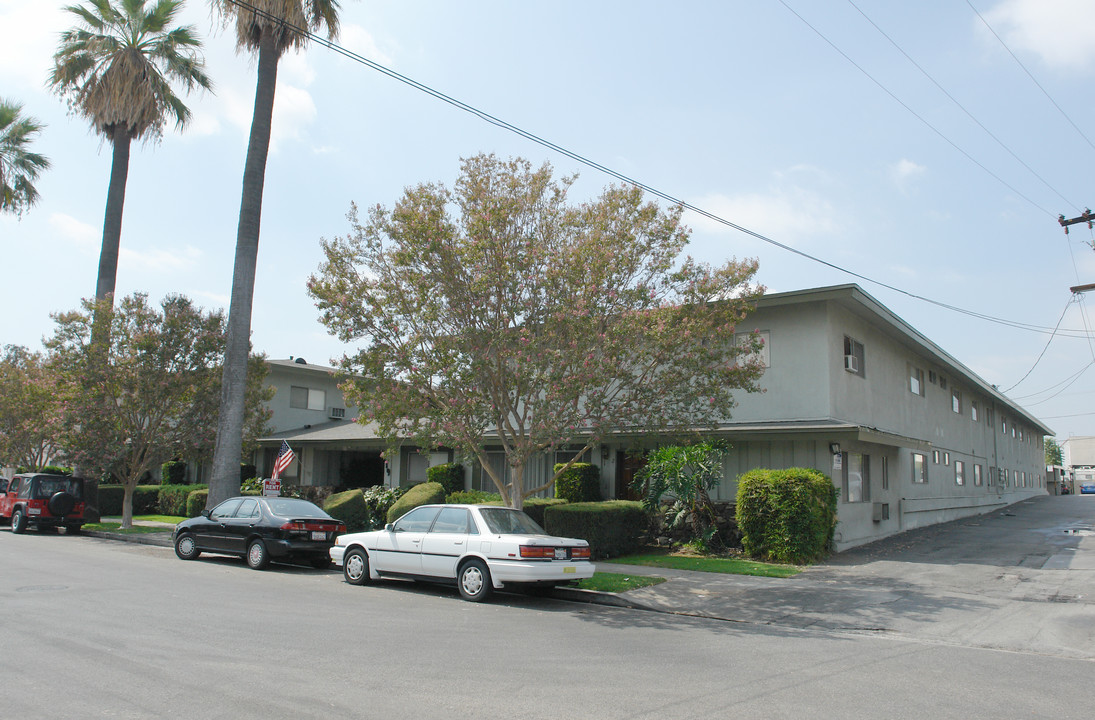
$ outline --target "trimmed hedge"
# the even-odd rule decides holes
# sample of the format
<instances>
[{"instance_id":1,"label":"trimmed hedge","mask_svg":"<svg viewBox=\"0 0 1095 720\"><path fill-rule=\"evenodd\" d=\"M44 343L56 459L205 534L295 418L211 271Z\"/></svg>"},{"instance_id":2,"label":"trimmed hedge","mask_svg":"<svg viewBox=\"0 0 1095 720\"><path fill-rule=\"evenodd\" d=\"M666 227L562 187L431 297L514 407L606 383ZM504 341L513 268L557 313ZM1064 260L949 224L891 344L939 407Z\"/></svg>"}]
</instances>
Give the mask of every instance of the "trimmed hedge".
<instances>
[{"instance_id":1,"label":"trimmed hedge","mask_svg":"<svg viewBox=\"0 0 1095 720\"><path fill-rule=\"evenodd\" d=\"M602 500L600 489L600 470L598 466L587 463L574 463L565 473L555 480L555 497L572 503L585 502L598 502ZM553 471L557 473L565 464L561 463L554 466Z\"/></svg>"},{"instance_id":2,"label":"trimmed hedge","mask_svg":"<svg viewBox=\"0 0 1095 720\"><path fill-rule=\"evenodd\" d=\"M208 489L204 488L197 490L193 490L188 494L186 502L186 516L191 517L195 517L199 516L206 506L208 497Z\"/></svg>"},{"instance_id":3,"label":"trimmed hedge","mask_svg":"<svg viewBox=\"0 0 1095 720\"><path fill-rule=\"evenodd\" d=\"M441 484L445 490L446 495L465 490L464 467L458 463L446 463L440 465L432 466L427 469L427 481Z\"/></svg>"},{"instance_id":4,"label":"trimmed hedge","mask_svg":"<svg viewBox=\"0 0 1095 720\"><path fill-rule=\"evenodd\" d=\"M593 558L608 558L636 552L643 547L650 519L639 502L618 500L597 503L573 503L548 505L544 511L544 527L550 535L580 538L589 541Z\"/></svg>"},{"instance_id":5,"label":"trimmed hedge","mask_svg":"<svg viewBox=\"0 0 1095 720\"><path fill-rule=\"evenodd\" d=\"M177 461L169 461L161 464L162 485L186 485L186 471L187 467L185 462Z\"/></svg>"},{"instance_id":6,"label":"trimmed hedge","mask_svg":"<svg viewBox=\"0 0 1095 720\"><path fill-rule=\"evenodd\" d=\"M165 515L188 516L188 497L194 490L208 487L204 485L172 484L160 486L158 496L158 505L159 513Z\"/></svg>"},{"instance_id":7,"label":"trimmed hedge","mask_svg":"<svg viewBox=\"0 0 1095 720\"><path fill-rule=\"evenodd\" d=\"M407 490L405 494L395 502L387 512L387 522L392 522L416 507L434 503L444 503L446 495L443 485L433 482L426 482L414 486Z\"/></svg>"},{"instance_id":8,"label":"trimmed hedge","mask_svg":"<svg viewBox=\"0 0 1095 720\"><path fill-rule=\"evenodd\" d=\"M542 527L545 527L545 512L548 507L568 504L566 500L555 498L543 498L533 497L524 500L522 510L538 524Z\"/></svg>"},{"instance_id":9,"label":"trimmed hedge","mask_svg":"<svg viewBox=\"0 0 1095 720\"><path fill-rule=\"evenodd\" d=\"M445 502L452 504L501 504L501 495L497 493L492 493L479 490L469 490L450 493L446 498Z\"/></svg>"},{"instance_id":10,"label":"trimmed hedge","mask_svg":"<svg viewBox=\"0 0 1095 720\"><path fill-rule=\"evenodd\" d=\"M330 495L323 504L323 509L334 518L346 522L347 532L360 532L371 528L371 516L362 491L359 487L343 492Z\"/></svg>"},{"instance_id":11,"label":"trimmed hedge","mask_svg":"<svg viewBox=\"0 0 1095 720\"><path fill-rule=\"evenodd\" d=\"M806 468L791 468L784 470L755 469L741 476L738 481L736 516L745 553L763 560L801 564L819 560L831 551L837 518L837 490L830 478L817 470Z\"/></svg>"},{"instance_id":12,"label":"trimmed hedge","mask_svg":"<svg viewBox=\"0 0 1095 720\"><path fill-rule=\"evenodd\" d=\"M159 514L159 497L160 485L137 485L133 494L133 515ZM124 497L124 485L99 485L99 508L101 516L121 516Z\"/></svg>"}]
</instances>

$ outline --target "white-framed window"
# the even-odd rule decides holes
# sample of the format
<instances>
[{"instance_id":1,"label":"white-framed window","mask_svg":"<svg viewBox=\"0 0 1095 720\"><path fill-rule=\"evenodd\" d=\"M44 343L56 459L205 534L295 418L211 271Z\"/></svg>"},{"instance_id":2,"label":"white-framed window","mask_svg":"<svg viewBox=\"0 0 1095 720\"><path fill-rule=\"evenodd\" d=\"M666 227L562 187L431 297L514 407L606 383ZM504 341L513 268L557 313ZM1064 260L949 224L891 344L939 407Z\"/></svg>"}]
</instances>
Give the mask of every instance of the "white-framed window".
<instances>
[{"instance_id":1,"label":"white-framed window","mask_svg":"<svg viewBox=\"0 0 1095 720\"><path fill-rule=\"evenodd\" d=\"M932 450L932 460L933 464L939 464L941 459L940 451L936 450Z\"/></svg>"},{"instance_id":2,"label":"white-framed window","mask_svg":"<svg viewBox=\"0 0 1095 720\"><path fill-rule=\"evenodd\" d=\"M324 410L326 406L325 401L326 394L324 390L297 386L290 386L290 401L289 403L291 408L312 410Z\"/></svg>"},{"instance_id":3,"label":"white-framed window","mask_svg":"<svg viewBox=\"0 0 1095 720\"><path fill-rule=\"evenodd\" d=\"M1007 419L1005 416L1001 416L1001 427L1003 435L1007 435L1008 430L1007 425Z\"/></svg>"},{"instance_id":4,"label":"white-framed window","mask_svg":"<svg viewBox=\"0 0 1095 720\"><path fill-rule=\"evenodd\" d=\"M950 459L949 452L944 452L943 455L943 463L946 467L950 465Z\"/></svg>"},{"instance_id":5,"label":"white-framed window","mask_svg":"<svg viewBox=\"0 0 1095 720\"><path fill-rule=\"evenodd\" d=\"M955 462L955 481L957 485L965 485L965 462L957 460Z\"/></svg>"},{"instance_id":6,"label":"white-framed window","mask_svg":"<svg viewBox=\"0 0 1095 720\"><path fill-rule=\"evenodd\" d=\"M889 490L888 456L884 455L881 458L881 486L883 491Z\"/></svg>"},{"instance_id":7,"label":"white-framed window","mask_svg":"<svg viewBox=\"0 0 1095 720\"><path fill-rule=\"evenodd\" d=\"M980 464L973 464L973 474L974 476L973 481L975 486L983 486L983 466Z\"/></svg>"},{"instance_id":8,"label":"white-framed window","mask_svg":"<svg viewBox=\"0 0 1095 720\"><path fill-rule=\"evenodd\" d=\"M978 404L976 400L972 400L970 404L971 412L971 420L975 422L979 421L979 411Z\"/></svg>"},{"instance_id":9,"label":"white-framed window","mask_svg":"<svg viewBox=\"0 0 1095 720\"><path fill-rule=\"evenodd\" d=\"M920 368L910 365L908 367L908 379L909 389L912 394L921 396L925 396L924 375L924 371Z\"/></svg>"},{"instance_id":10,"label":"white-framed window","mask_svg":"<svg viewBox=\"0 0 1095 720\"><path fill-rule=\"evenodd\" d=\"M912 453L912 482L916 484L928 483L927 458L924 454L918 453Z\"/></svg>"},{"instance_id":11,"label":"white-framed window","mask_svg":"<svg viewBox=\"0 0 1095 720\"><path fill-rule=\"evenodd\" d=\"M845 334L843 346L843 359L844 369L848 372L861 377L865 377L865 352L863 344L850 337Z\"/></svg>"},{"instance_id":12,"label":"white-framed window","mask_svg":"<svg viewBox=\"0 0 1095 720\"><path fill-rule=\"evenodd\" d=\"M951 401L952 411L957 414L961 414L962 412L961 392L956 388L952 388Z\"/></svg>"},{"instance_id":13,"label":"white-framed window","mask_svg":"<svg viewBox=\"0 0 1095 720\"><path fill-rule=\"evenodd\" d=\"M869 465L869 456L852 452L844 452L843 457L843 497L845 502L854 503L869 502L870 498Z\"/></svg>"}]
</instances>

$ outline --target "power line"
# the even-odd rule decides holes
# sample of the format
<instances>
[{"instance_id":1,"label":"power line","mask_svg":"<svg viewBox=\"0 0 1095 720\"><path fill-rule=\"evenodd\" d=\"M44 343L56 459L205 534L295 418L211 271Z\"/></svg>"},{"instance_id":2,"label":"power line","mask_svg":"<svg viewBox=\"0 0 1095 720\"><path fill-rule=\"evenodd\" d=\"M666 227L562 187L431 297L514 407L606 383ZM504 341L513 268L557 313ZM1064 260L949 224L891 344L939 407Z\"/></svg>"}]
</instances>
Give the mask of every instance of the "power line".
<instances>
[{"instance_id":1,"label":"power line","mask_svg":"<svg viewBox=\"0 0 1095 720\"><path fill-rule=\"evenodd\" d=\"M972 156L914 110L894 93L857 63L819 30L796 11L788 5L785 0L779 0L780 3L852 65L924 125L971 162L1002 185L1035 208L1055 218L1055 215L1015 188Z\"/></svg>"},{"instance_id":2,"label":"power line","mask_svg":"<svg viewBox=\"0 0 1095 720\"><path fill-rule=\"evenodd\" d=\"M972 3L970 0L966 0L967 4L973 11L985 26L1007 51L1015 61L1031 80L1084 140L1095 150L1095 145L1071 118L1038 81L1030 71L1020 60L1000 36L992 27Z\"/></svg>"},{"instance_id":3,"label":"power line","mask_svg":"<svg viewBox=\"0 0 1095 720\"><path fill-rule=\"evenodd\" d=\"M915 60L889 35L852 0L848 0L849 4L881 34L915 67L968 117L1001 147L1049 189L1068 205L1077 208L1080 207L1069 200L1038 173L980 121Z\"/></svg>"},{"instance_id":4,"label":"power line","mask_svg":"<svg viewBox=\"0 0 1095 720\"><path fill-rule=\"evenodd\" d=\"M926 303L975 318L1017 329L1045 333L1057 332L1046 327L1004 319L965 309L922 296L840 266L800 250L733 222L621 173L576 152L563 147L415 80L343 47L330 40L288 23L284 19L258 8L245 0L225 0L271 21L280 23L287 29L332 51L411 87L499 128L510 132L595 170L640 189L654 196L773 246L869 283Z\"/></svg>"},{"instance_id":5,"label":"power line","mask_svg":"<svg viewBox=\"0 0 1095 720\"><path fill-rule=\"evenodd\" d=\"M1030 375L1037 366L1044 356L1053 340L1056 336L1056 332L1064 318L1069 306L1075 301L1077 296L1073 295L1066 304L1058 321L1053 333L1047 341L1045 346L1031 367L1023 377L1018 381L1008 388L1000 391L1005 394L1019 385Z\"/></svg>"}]
</instances>

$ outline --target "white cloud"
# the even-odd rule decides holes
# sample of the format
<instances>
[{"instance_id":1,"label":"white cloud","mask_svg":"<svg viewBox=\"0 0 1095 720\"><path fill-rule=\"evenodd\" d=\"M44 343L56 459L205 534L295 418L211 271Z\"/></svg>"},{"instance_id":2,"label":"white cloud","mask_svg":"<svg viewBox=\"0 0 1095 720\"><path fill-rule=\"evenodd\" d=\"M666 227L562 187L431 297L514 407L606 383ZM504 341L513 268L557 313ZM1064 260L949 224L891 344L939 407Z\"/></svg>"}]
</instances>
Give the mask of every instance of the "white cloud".
<instances>
[{"instance_id":1,"label":"white cloud","mask_svg":"<svg viewBox=\"0 0 1095 720\"><path fill-rule=\"evenodd\" d=\"M1019 54L1023 51L1036 53L1048 66L1069 69L1089 69L1095 65L1095 44L1091 40L1091 29L1095 24L1095 4L1088 0L1005 0L991 10L983 13L985 19L1012 50ZM980 31L984 31L983 25L975 19Z\"/></svg>"},{"instance_id":2,"label":"white cloud","mask_svg":"<svg viewBox=\"0 0 1095 720\"><path fill-rule=\"evenodd\" d=\"M151 272L175 272L191 269L196 266L202 256L201 251L192 246L187 246L179 250L168 250L161 248L155 248L148 250L136 250L126 247L124 243L119 252L119 267L128 272L146 273Z\"/></svg>"},{"instance_id":3,"label":"white cloud","mask_svg":"<svg viewBox=\"0 0 1095 720\"><path fill-rule=\"evenodd\" d=\"M912 161L904 158L889 167L889 174L892 180L898 187L903 192L907 191L909 185L917 178L922 176L927 172L927 168Z\"/></svg>"},{"instance_id":4,"label":"white cloud","mask_svg":"<svg viewBox=\"0 0 1095 720\"><path fill-rule=\"evenodd\" d=\"M78 247L82 253L97 255L101 248L102 230L63 213L53 213L49 219L49 225L56 233Z\"/></svg>"},{"instance_id":5,"label":"white cloud","mask_svg":"<svg viewBox=\"0 0 1095 720\"><path fill-rule=\"evenodd\" d=\"M52 66L52 56L56 49L60 32L72 24L68 13L64 12L60 4L44 2L29 2L25 0L0 0L0 60L0 74L20 78L30 87L41 88L46 81ZM5 95L10 92L11 88L4 88Z\"/></svg>"},{"instance_id":6,"label":"white cloud","mask_svg":"<svg viewBox=\"0 0 1095 720\"><path fill-rule=\"evenodd\" d=\"M394 60L379 48L373 36L360 25L352 24L342 25L340 32L340 36L337 41L342 47L377 63L390 67Z\"/></svg>"},{"instance_id":7,"label":"white cloud","mask_svg":"<svg viewBox=\"0 0 1095 720\"><path fill-rule=\"evenodd\" d=\"M840 229L836 211L826 198L813 191L793 184L786 186L778 185L766 192L756 192L732 196L716 193L697 198L692 204L736 224L765 235L780 242L787 242L821 234L834 234ZM697 229L709 233L723 233L734 232L731 228L704 217L691 214L687 221Z\"/></svg>"}]
</instances>

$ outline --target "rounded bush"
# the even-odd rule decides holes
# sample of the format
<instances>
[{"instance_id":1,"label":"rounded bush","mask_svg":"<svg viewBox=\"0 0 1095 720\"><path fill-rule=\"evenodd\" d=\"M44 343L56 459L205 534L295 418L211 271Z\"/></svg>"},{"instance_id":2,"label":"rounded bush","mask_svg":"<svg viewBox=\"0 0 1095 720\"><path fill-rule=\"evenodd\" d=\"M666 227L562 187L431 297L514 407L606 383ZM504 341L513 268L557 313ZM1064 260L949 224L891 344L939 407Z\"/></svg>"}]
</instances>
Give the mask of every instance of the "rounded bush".
<instances>
[{"instance_id":1,"label":"rounded bush","mask_svg":"<svg viewBox=\"0 0 1095 720\"><path fill-rule=\"evenodd\" d=\"M387 522L391 523L417 506L444 502L446 495L444 488L440 483L426 482L412 487L392 505L387 514Z\"/></svg>"},{"instance_id":2,"label":"rounded bush","mask_svg":"<svg viewBox=\"0 0 1095 720\"><path fill-rule=\"evenodd\" d=\"M601 500L600 483L600 467L587 463L574 463L565 473L555 480L555 497L572 503L583 502L597 502ZM565 464L556 464L553 472L558 472Z\"/></svg>"}]
</instances>

